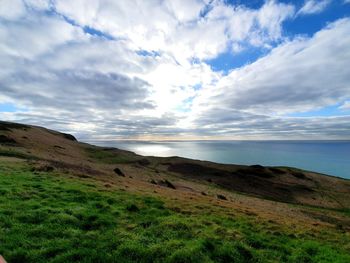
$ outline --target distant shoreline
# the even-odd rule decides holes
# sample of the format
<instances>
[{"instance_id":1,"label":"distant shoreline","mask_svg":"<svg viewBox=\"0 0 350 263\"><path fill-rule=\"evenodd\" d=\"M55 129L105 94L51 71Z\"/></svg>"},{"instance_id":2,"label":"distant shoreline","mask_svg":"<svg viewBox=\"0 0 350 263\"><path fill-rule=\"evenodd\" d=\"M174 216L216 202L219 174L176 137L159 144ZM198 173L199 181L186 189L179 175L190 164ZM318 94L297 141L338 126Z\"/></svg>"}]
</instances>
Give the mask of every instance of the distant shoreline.
<instances>
[{"instance_id":1,"label":"distant shoreline","mask_svg":"<svg viewBox=\"0 0 350 263\"><path fill-rule=\"evenodd\" d=\"M350 163L346 158L350 153L350 141L332 140L286 140L260 141L235 140L175 141L149 141L129 140L117 141L101 140L97 141L89 140L87 143L105 147L114 147L134 152L141 155L162 157L179 156L185 158L209 161L217 163L228 164L250 165L259 164L267 166L273 166L296 167L303 170L313 171L322 174L346 179L350 179L350 174L346 171L350 171Z\"/></svg>"}]
</instances>

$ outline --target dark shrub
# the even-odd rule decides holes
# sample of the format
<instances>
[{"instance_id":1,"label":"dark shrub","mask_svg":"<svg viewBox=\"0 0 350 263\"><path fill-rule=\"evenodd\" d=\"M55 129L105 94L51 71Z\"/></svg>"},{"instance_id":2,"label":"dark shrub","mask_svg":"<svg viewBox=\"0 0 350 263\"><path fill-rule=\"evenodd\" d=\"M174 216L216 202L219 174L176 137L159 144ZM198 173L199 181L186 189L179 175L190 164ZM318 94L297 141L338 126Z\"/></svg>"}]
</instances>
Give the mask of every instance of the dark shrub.
<instances>
[{"instance_id":1,"label":"dark shrub","mask_svg":"<svg viewBox=\"0 0 350 263\"><path fill-rule=\"evenodd\" d=\"M73 141L77 141L77 140L74 136L70 134L62 133L63 137L69 140Z\"/></svg>"},{"instance_id":2,"label":"dark shrub","mask_svg":"<svg viewBox=\"0 0 350 263\"><path fill-rule=\"evenodd\" d=\"M4 135L0 135L0 144L11 145L16 144L16 141L13 139Z\"/></svg>"},{"instance_id":3,"label":"dark shrub","mask_svg":"<svg viewBox=\"0 0 350 263\"><path fill-rule=\"evenodd\" d=\"M304 173L297 171L291 171L291 174L295 177L299 179L306 179L306 177Z\"/></svg>"},{"instance_id":4,"label":"dark shrub","mask_svg":"<svg viewBox=\"0 0 350 263\"><path fill-rule=\"evenodd\" d=\"M156 185L157 185L157 182L153 179L149 182Z\"/></svg>"},{"instance_id":5,"label":"dark shrub","mask_svg":"<svg viewBox=\"0 0 350 263\"><path fill-rule=\"evenodd\" d=\"M227 198L223 195L219 194L218 193L217 198L223 200L227 200Z\"/></svg>"},{"instance_id":6,"label":"dark shrub","mask_svg":"<svg viewBox=\"0 0 350 263\"><path fill-rule=\"evenodd\" d=\"M130 212L138 212L139 210L139 208L134 204L129 204L131 205L127 205L126 210Z\"/></svg>"},{"instance_id":7,"label":"dark shrub","mask_svg":"<svg viewBox=\"0 0 350 263\"><path fill-rule=\"evenodd\" d=\"M249 167L253 168L258 169L264 169L264 167L260 165L252 165Z\"/></svg>"},{"instance_id":8,"label":"dark shrub","mask_svg":"<svg viewBox=\"0 0 350 263\"><path fill-rule=\"evenodd\" d=\"M144 158L145 159L138 160L137 163L143 166L147 166L150 165L150 161L148 159Z\"/></svg>"},{"instance_id":9,"label":"dark shrub","mask_svg":"<svg viewBox=\"0 0 350 263\"><path fill-rule=\"evenodd\" d=\"M115 168L114 171L117 175L124 177L125 177L125 175L119 168Z\"/></svg>"},{"instance_id":10,"label":"dark shrub","mask_svg":"<svg viewBox=\"0 0 350 263\"><path fill-rule=\"evenodd\" d=\"M168 188L176 189L176 188L170 181L166 180L165 179L165 183Z\"/></svg>"}]
</instances>

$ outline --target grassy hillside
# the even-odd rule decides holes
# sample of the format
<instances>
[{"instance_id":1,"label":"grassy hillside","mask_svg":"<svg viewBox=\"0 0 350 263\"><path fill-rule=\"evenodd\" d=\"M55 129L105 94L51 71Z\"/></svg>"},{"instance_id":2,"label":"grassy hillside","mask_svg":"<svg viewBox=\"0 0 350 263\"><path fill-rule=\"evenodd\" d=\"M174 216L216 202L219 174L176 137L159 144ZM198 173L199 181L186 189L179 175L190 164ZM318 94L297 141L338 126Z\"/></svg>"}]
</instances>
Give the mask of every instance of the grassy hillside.
<instances>
[{"instance_id":1,"label":"grassy hillside","mask_svg":"<svg viewBox=\"0 0 350 263\"><path fill-rule=\"evenodd\" d=\"M348 235L343 235L338 231L331 232L324 230L316 234L308 231L285 229L276 222L260 221L252 215L250 216L210 206L176 203L148 195L134 194L116 189L107 188L94 180L77 178L58 173L38 172L32 173L30 165L20 162L2 160L0 164L0 252L11 262L164 262L331 262L350 262L348 251L350 240Z\"/></svg>"},{"instance_id":2,"label":"grassy hillside","mask_svg":"<svg viewBox=\"0 0 350 263\"><path fill-rule=\"evenodd\" d=\"M130 152L115 149L95 147L77 142L72 137L37 127L0 123L0 176L0 253L9 263L14 262L350 262L350 210L347 202L349 181L288 168L228 166L177 158L154 158L138 156ZM251 184L256 178L261 186L270 183L272 193L250 192ZM273 197L282 185L285 192L285 201ZM306 192L289 190L301 185L313 190ZM224 185L228 178L233 179L240 188Z\"/></svg>"}]
</instances>

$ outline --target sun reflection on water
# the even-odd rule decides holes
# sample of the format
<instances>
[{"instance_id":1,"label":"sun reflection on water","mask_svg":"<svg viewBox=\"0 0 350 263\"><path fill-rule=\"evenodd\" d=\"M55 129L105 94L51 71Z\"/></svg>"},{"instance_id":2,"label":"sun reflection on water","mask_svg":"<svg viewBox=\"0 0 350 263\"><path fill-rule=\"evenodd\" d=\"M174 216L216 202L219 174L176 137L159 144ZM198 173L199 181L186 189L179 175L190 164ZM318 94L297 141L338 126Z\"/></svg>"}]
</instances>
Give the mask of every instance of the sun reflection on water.
<instances>
[{"instance_id":1,"label":"sun reflection on water","mask_svg":"<svg viewBox=\"0 0 350 263\"><path fill-rule=\"evenodd\" d=\"M135 152L142 155L157 156L169 156L169 155L171 148L168 147L163 145L143 145L135 148Z\"/></svg>"}]
</instances>

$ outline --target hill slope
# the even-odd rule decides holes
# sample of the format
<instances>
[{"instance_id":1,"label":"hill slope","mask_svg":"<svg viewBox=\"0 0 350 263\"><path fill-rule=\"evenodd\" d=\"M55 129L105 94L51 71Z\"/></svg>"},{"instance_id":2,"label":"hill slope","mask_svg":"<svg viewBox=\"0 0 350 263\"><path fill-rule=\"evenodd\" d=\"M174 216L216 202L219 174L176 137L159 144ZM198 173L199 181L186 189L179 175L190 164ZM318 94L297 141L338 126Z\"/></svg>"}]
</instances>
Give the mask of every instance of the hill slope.
<instances>
[{"instance_id":1,"label":"hill slope","mask_svg":"<svg viewBox=\"0 0 350 263\"><path fill-rule=\"evenodd\" d=\"M142 156L119 149L98 147L79 142L72 136L40 127L4 122L0 122L0 177L1 181L0 230L0 252L13 261L30 262L67 262L77 257L76 261L89 262L87 258L103 258L102 262L115 262L121 257L128 261L152 262L156 261L191 262L229 262L233 258L238 262L276 262L280 261L303 262L300 258L321 261L339 254L338 261L345 263L348 259L350 220L350 181L342 179L287 167L272 167L232 165L225 165L176 157L163 158ZM53 233L63 233L68 228L66 235L52 243L48 241ZM32 233L27 226L38 227L43 233ZM27 246L24 251L14 247L18 242ZM78 239L83 237L86 242L79 245ZM37 240L39 245L33 245L32 240ZM105 251L104 258L99 251Z\"/></svg>"},{"instance_id":2,"label":"hill slope","mask_svg":"<svg viewBox=\"0 0 350 263\"><path fill-rule=\"evenodd\" d=\"M1 122L0 127L2 142L2 155L6 155L6 151L15 152L34 157L39 166L45 164L59 170L65 170L94 176L103 175L106 179L115 177L114 170L117 166L135 179L143 183L166 179L170 176L176 177L174 186L182 191L199 192L192 184L196 183L207 186L216 186L231 191L244 193L276 201L342 209L350 208L350 181L343 179L287 167L265 167L258 165L249 166L237 165L226 165L177 157L164 158L160 157L145 157L126 151L113 148L104 148L77 142L73 136L39 127ZM186 187L176 183L178 179L190 181L192 187Z\"/></svg>"}]
</instances>

